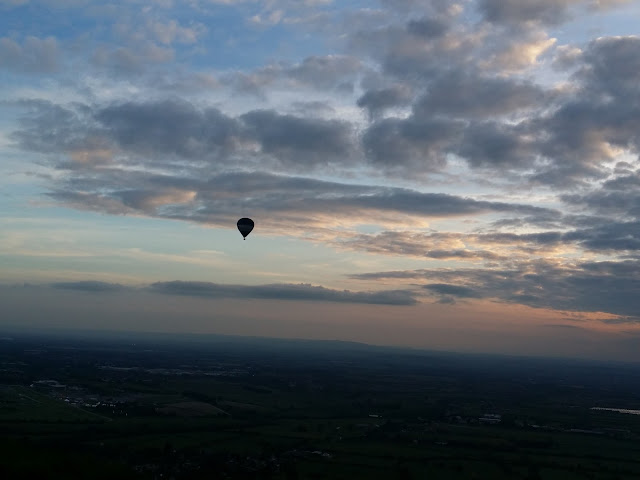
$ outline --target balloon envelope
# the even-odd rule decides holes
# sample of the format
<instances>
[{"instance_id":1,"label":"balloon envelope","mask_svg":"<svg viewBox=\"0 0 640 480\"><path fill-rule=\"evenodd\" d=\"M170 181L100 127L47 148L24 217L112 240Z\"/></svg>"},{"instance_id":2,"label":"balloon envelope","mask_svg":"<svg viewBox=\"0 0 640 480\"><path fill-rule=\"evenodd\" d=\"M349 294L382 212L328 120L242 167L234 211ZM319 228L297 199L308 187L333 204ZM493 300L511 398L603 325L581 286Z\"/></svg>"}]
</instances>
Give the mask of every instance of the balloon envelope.
<instances>
[{"instance_id":1,"label":"balloon envelope","mask_svg":"<svg viewBox=\"0 0 640 480\"><path fill-rule=\"evenodd\" d=\"M237 227L240 232L245 239L247 235L251 232L254 227L254 222L249 218L240 218L237 223Z\"/></svg>"}]
</instances>

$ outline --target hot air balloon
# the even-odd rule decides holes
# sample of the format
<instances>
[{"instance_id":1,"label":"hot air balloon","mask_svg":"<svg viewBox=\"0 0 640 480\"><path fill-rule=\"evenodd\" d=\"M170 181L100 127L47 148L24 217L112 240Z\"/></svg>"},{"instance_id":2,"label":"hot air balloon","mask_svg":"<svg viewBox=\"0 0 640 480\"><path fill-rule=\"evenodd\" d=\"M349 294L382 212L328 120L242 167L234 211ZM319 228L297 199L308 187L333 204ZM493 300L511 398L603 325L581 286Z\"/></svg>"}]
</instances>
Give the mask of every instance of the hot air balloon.
<instances>
[{"instance_id":1,"label":"hot air balloon","mask_svg":"<svg viewBox=\"0 0 640 480\"><path fill-rule=\"evenodd\" d=\"M246 238L252 230L254 227L254 222L249 218L240 218L237 223L237 227L240 232L242 235L244 240L246 240Z\"/></svg>"}]
</instances>

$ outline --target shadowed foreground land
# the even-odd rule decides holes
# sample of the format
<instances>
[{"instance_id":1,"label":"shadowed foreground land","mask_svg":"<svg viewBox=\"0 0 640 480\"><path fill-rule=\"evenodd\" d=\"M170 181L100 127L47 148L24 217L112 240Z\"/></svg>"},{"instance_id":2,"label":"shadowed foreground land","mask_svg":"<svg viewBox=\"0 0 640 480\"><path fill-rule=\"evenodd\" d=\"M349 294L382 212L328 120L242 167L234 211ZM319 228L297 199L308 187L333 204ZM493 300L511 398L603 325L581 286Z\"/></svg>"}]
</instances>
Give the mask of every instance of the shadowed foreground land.
<instances>
[{"instance_id":1,"label":"shadowed foreground land","mask_svg":"<svg viewBox=\"0 0 640 480\"><path fill-rule=\"evenodd\" d=\"M404 479L417 478L566 479L640 479L640 416L633 413L640 408L640 368L635 366L491 356L432 353L337 342L293 341L223 337L92 335L23 335L12 333L0 340L0 443L3 454L0 475L4 478L115 478ZM625 413L592 407L632 410Z\"/></svg>"}]
</instances>

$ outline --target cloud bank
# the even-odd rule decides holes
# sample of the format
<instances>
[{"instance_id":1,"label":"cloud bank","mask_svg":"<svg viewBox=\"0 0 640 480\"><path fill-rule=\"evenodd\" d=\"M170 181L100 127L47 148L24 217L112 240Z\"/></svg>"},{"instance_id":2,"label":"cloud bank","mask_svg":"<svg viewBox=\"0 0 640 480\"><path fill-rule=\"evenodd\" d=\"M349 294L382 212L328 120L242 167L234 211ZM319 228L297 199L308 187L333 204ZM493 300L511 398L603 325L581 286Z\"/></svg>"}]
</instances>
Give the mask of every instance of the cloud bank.
<instances>
[{"instance_id":1,"label":"cloud bank","mask_svg":"<svg viewBox=\"0 0 640 480\"><path fill-rule=\"evenodd\" d=\"M134 291L142 289L159 294L189 296L217 299L225 298L248 299L264 299L290 301L310 301L403 306L415 305L417 301L415 292L408 290L354 291L332 289L317 285L303 284L232 285L193 281L173 281L157 282L145 287L132 287L119 284L96 281L76 281L74 282L58 282L51 284L52 288L84 292L99 293Z\"/></svg>"}]
</instances>

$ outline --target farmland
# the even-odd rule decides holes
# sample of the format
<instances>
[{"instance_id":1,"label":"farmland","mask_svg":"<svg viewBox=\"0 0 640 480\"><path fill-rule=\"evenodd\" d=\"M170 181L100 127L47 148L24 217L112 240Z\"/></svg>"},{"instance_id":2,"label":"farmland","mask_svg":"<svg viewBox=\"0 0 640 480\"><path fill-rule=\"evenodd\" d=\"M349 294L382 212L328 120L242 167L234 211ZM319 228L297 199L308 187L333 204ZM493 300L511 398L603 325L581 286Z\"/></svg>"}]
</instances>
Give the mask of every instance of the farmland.
<instances>
[{"instance_id":1,"label":"farmland","mask_svg":"<svg viewBox=\"0 0 640 480\"><path fill-rule=\"evenodd\" d=\"M628 479L640 477L640 416L616 410L635 410L640 404L640 369L633 365L607 365L576 361L438 353L366 346L360 344L219 337L196 338L153 335L126 338L115 336L58 335L5 335L0 352L0 430L6 459L0 469L4 478L65 475L69 478L304 478L357 478Z\"/></svg>"}]
</instances>

